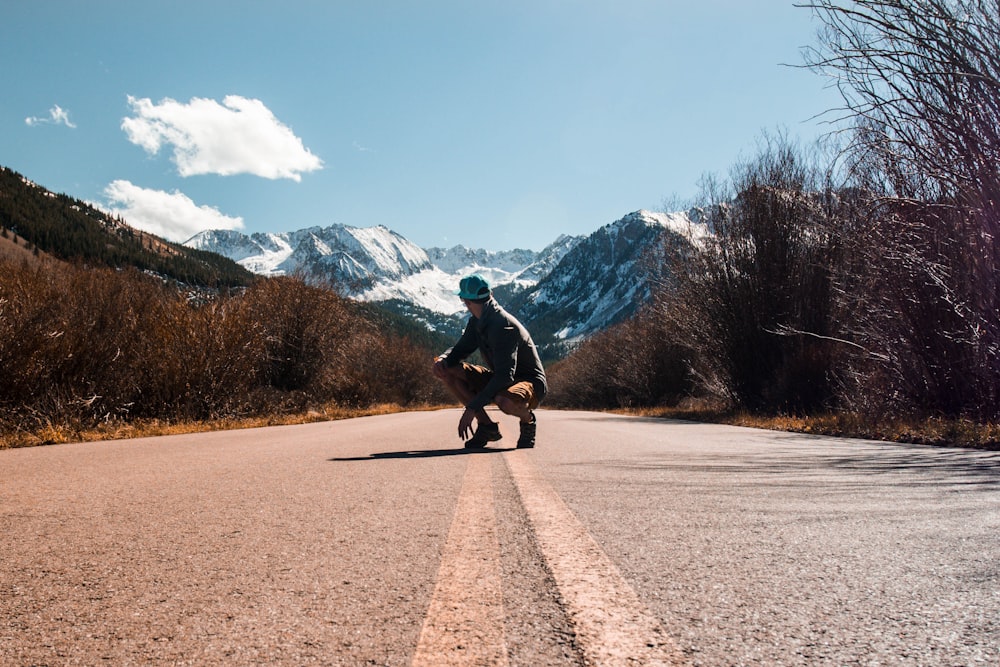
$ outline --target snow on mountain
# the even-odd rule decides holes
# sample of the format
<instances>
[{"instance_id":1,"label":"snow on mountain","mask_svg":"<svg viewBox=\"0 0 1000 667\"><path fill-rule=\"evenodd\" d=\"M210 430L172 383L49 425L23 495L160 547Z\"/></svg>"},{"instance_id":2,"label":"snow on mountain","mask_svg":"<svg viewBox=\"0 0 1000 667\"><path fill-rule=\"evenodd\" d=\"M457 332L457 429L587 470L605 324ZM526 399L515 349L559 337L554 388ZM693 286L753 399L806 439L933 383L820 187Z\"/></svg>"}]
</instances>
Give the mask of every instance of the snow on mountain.
<instances>
[{"instance_id":1,"label":"snow on mountain","mask_svg":"<svg viewBox=\"0 0 1000 667\"><path fill-rule=\"evenodd\" d=\"M464 312L464 307L455 294L460 277L479 272L495 287L506 285L518 290L533 286L581 237L562 236L541 252L522 249L497 252L456 246L450 249L434 248L425 251L383 226L364 228L334 225L326 228L314 227L291 232L246 235L236 231L205 231L191 238L183 245L214 252L231 258L255 273L271 276L301 273L313 279L330 280L339 286L346 295L366 301L402 300L440 314L451 315Z\"/></svg>"},{"instance_id":2,"label":"snow on mountain","mask_svg":"<svg viewBox=\"0 0 1000 667\"><path fill-rule=\"evenodd\" d=\"M629 317L650 294L649 270L645 262L649 250L662 244L666 234L678 241L691 243L708 233L704 226L691 221L686 212L666 214L640 210L602 227L572 248L553 269L532 288L523 292L512 306L525 322L546 322L550 329L542 328L538 337L572 342Z\"/></svg>"},{"instance_id":3,"label":"snow on mountain","mask_svg":"<svg viewBox=\"0 0 1000 667\"><path fill-rule=\"evenodd\" d=\"M431 248L426 251L432 264L431 268L391 281L382 280L357 295L361 299L371 301L403 300L444 315L465 314L465 307L455 295L460 278L478 272L495 288L505 286L515 290L521 290L531 287L581 239L562 235L556 242L539 252L522 249L497 252L456 246L449 249Z\"/></svg>"},{"instance_id":4,"label":"snow on mountain","mask_svg":"<svg viewBox=\"0 0 1000 667\"><path fill-rule=\"evenodd\" d=\"M213 230L200 233L185 242L186 246L216 252L231 258L255 273L272 276L293 274L300 271L318 278L323 277L348 284L371 283L383 277L400 277L431 268L426 252L396 233L383 226L359 228L342 225L332 225L325 228L313 227L291 232L275 233L258 233L248 236L239 232Z\"/></svg>"},{"instance_id":5,"label":"snow on mountain","mask_svg":"<svg viewBox=\"0 0 1000 667\"><path fill-rule=\"evenodd\" d=\"M184 244L189 247L212 252L226 256L235 261L240 262L248 258L254 257L262 253L263 248L260 244L241 232L230 230L209 230L200 233Z\"/></svg>"},{"instance_id":6,"label":"snow on mountain","mask_svg":"<svg viewBox=\"0 0 1000 667\"><path fill-rule=\"evenodd\" d=\"M426 249L428 256L434 265L446 272L453 273L474 265L491 268L508 273L517 273L536 260L538 254L530 250L518 249L506 251L494 251L479 249L470 249L464 246L458 245L449 249L435 248Z\"/></svg>"}]
</instances>

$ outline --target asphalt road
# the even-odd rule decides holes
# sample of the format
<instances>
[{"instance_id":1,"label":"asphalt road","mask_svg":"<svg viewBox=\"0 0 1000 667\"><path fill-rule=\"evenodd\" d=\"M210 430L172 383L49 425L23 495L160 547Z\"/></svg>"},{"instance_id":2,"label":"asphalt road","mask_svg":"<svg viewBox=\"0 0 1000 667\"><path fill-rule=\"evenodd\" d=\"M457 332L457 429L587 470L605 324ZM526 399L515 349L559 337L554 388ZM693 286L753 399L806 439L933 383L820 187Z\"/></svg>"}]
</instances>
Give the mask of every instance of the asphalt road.
<instances>
[{"instance_id":1,"label":"asphalt road","mask_svg":"<svg viewBox=\"0 0 1000 667\"><path fill-rule=\"evenodd\" d=\"M297 426L0 451L0 665L412 665L485 664L532 665L633 664L748 665L1000 665L1000 454L793 435L747 429L576 412L540 411L537 449L511 452L517 422L501 418L506 438L484 453L466 453L456 435L458 410L445 410Z\"/></svg>"}]
</instances>

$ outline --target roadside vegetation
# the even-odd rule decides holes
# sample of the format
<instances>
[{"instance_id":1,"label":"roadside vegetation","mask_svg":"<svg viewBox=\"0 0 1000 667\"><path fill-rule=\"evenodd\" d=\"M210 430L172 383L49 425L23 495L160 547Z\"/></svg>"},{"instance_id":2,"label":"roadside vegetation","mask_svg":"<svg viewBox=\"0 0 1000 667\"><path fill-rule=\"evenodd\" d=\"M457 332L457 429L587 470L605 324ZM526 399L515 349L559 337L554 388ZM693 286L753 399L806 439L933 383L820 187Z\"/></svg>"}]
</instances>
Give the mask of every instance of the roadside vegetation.
<instances>
[{"instance_id":1,"label":"roadside vegetation","mask_svg":"<svg viewBox=\"0 0 1000 667\"><path fill-rule=\"evenodd\" d=\"M659 408L661 412L807 431L997 448L1000 414L1000 6L997 0L820 0L810 5L824 25L820 46L810 52L809 66L830 77L843 94L844 108L835 111L834 150L804 149L781 135L763 137L757 154L734 167L727 179L706 178L695 212L714 234L684 253L665 247L658 293L639 317L587 342L553 369L553 404L578 407Z\"/></svg>"},{"instance_id":2,"label":"roadside vegetation","mask_svg":"<svg viewBox=\"0 0 1000 667\"><path fill-rule=\"evenodd\" d=\"M444 400L428 371L430 353L377 312L339 297L333 290L312 286L293 278L262 279L239 291L199 292L196 298L174 285L132 269L118 270L14 259L0 261L0 365L4 375L0 388L0 443L6 446L199 429L208 425L267 424L373 413L395 406L412 409Z\"/></svg>"}]
</instances>

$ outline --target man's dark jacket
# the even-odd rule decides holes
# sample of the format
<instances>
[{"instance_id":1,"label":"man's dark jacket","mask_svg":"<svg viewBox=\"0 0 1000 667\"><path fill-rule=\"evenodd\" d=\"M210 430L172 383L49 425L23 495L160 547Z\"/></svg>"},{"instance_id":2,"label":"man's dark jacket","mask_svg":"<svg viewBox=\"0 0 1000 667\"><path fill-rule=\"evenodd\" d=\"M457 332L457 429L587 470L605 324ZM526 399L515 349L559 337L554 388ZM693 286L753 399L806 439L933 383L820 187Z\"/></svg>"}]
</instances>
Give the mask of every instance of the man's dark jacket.
<instances>
[{"instance_id":1,"label":"man's dark jacket","mask_svg":"<svg viewBox=\"0 0 1000 667\"><path fill-rule=\"evenodd\" d=\"M480 318L472 316L459 340L444 356L444 365L451 367L457 365L479 348L487 365L493 372L493 376L486 386L466 407L475 411L491 403L499 392L519 382L528 381L533 383L536 395L540 401L547 392L546 376L535 345L527 331L519 321L503 309L491 296L484 305Z\"/></svg>"}]
</instances>

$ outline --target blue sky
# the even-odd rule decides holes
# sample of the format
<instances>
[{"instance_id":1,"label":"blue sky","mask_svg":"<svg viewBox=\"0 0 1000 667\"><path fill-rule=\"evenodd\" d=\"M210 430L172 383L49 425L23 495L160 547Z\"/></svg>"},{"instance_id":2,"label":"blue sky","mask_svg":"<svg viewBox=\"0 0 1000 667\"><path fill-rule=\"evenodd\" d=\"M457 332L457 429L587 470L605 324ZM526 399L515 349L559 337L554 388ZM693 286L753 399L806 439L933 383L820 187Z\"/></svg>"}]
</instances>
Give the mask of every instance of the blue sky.
<instances>
[{"instance_id":1,"label":"blue sky","mask_svg":"<svg viewBox=\"0 0 1000 667\"><path fill-rule=\"evenodd\" d=\"M206 227L276 232L339 223L362 227L383 224L423 247L543 248L560 234L586 234L633 211L692 201L704 174L725 175L736 161L752 153L761 132L782 129L806 144L832 128L814 116L839 105L839 97L820 76L802 67L801 48L815 44L817 25L809 11L782 0L433 0L187 1L36 0L6 4L0 27L0 162L44 186L122 213L130 223L179 242Z\"/></svg>"}]
</instances>

